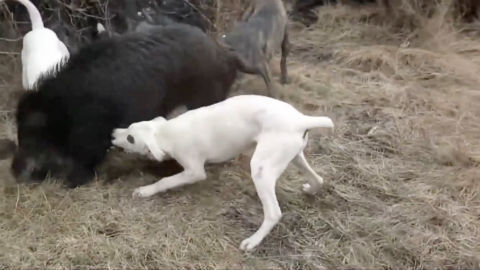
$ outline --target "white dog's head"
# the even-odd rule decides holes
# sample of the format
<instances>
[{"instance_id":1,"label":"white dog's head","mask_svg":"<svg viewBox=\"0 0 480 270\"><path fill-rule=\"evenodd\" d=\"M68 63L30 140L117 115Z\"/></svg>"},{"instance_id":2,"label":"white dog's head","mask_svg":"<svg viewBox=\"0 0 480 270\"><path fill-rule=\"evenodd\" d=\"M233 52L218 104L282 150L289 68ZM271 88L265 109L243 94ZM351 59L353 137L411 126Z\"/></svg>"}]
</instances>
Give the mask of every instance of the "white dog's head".
<instances>
[{"instance_id":1,"label":"white dog's head","mask_svg":"<svg viewBox=\"0 0 480 270\"><path fill-rule=\"evenodd\" d=\"M166 122L166 120L162 117L158 117L150 121L144 121L131 124L128 128L118 128L113 131L112 136L112 143L114 146L122 148L125 152L138 154L147 156L150 158L160 161L165 159L165 152L161 150L156 141L155 134L159 124Z\"/></svg>"}]
</instances>

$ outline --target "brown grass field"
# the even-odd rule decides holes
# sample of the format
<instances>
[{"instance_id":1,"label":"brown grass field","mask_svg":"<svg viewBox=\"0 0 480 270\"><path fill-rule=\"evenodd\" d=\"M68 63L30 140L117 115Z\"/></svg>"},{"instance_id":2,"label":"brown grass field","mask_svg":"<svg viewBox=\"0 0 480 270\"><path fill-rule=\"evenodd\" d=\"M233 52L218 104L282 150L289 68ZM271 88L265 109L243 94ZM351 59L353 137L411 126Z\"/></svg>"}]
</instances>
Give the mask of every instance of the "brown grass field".
<instances>
[{"instance_id":1,"label":"brown grass field","mask_svg":"<svg viewBox=\"0 0 480 270\"><path fill-rule=\"evenodd\" d=\"M136 161L120 156L109 157L134 169L106 182L106 170L100 170L97 179L88 185L72 190L63 188L53 180L34 186L15 183L9 172L10 158L0 162L0 269L25 269L35 267L41 269L163 269L480 269L480 23L463 24L452 19L447 5L439 5L432 16L417 18L418 26L401 26L383 17L382 11L375 7L352 7L339 5L318 8L319 22L307 28L292 21L290 25L293 48L288 61L291 83L282 88L283 98L306 114L331 116L336 126L335 135L327 137L312 136L307 151L308 160L327 182L325 189L314 197L304 195L300 188L305 181L292 165L278 182L277 195L284 215L281 221L254 252L244 253L238 249L240 242L254 232L261 223L263 212L249 175L248 162L241 158L225 164L208 166L209 180L143 200L130 198L135 187L155 181L157 177L134 165ZM20 42L0 41L0 138L15 138L11 92L21 87ZM233 93L262 93L264 86L260 79L249 76L240 80ZM274 59L275 77L278 82L278 59Z\"/></svg>"}]
</instances>

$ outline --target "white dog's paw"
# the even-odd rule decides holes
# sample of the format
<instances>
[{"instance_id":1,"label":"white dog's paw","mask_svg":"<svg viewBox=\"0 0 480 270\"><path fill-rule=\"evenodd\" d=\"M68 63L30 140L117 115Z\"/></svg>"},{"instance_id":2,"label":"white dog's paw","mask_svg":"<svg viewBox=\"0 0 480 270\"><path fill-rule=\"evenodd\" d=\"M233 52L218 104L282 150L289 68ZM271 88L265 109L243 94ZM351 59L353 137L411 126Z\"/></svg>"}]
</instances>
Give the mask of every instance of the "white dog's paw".
<instances>
[{"instance_id":1,"label":"white dog's paw","mask_svg":"<svg viewBox=\"0 0 480 270\"><path fill-rule=\"evenodd\" d=\"M306 183L307 184L303 184L303 191L307 194L311 195L315 195L317 193L318 189L311 186L310 184Z\"/></svg>"},{"instance_id":2,"label":"white dog's paw","mask_svg":"<svg viewBox=\"0 0 480 270\"><path fill-rule=\"evenodd\" d=\"M261 241L261 239L259 239L256 237L252 236L242 241L240 245L240 249L245 251L249 251L255 248Z\"/></svg>"},{"instance_id":3,"label":"white dog's paw","mask_svg":"<svg viewBox=\"0 0 480 270\"><path fill-rule=\"evenodd\" d=\"M136 188L132 194L132 197L135 198L143 198L152 196L152 195L156 193L153 191L151 187L147 186L143 186L143 187Z\"/></svg>"}]
</instances>

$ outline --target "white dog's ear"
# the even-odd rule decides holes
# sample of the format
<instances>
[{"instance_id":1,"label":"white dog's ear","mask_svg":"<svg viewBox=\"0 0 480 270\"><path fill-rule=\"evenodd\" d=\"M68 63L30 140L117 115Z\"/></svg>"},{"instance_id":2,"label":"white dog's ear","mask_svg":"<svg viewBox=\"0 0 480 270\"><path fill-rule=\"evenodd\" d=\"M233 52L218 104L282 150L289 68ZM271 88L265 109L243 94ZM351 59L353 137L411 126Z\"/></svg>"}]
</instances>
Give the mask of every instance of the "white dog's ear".
<instances>
[{"instance_id":1,"label":"white dog's ear","mask_svg":"<svg viewBox=\"0 0 480 270\"><path fill-rule=\"evenodd\" d=\"M155 140L154 136L153 135L151 136L146 136L148 137L144 138L144 142L152 155L157 161L161 161L164 160L166 154L165 153L160 147L156 141Z\"/></svg>"}]
</instances>

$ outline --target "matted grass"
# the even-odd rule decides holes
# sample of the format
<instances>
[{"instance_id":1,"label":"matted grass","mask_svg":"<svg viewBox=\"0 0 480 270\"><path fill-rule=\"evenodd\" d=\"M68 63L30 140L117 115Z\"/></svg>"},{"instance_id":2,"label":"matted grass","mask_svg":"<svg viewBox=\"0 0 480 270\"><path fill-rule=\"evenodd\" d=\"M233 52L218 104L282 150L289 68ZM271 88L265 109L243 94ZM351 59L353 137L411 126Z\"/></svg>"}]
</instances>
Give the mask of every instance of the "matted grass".
<instances>
[{"instance_id":1,"label":"matted grass","mask_svg":"<svg viewBox=\"0 0 480 270\"><path fill-rule=\"evenodd\" d=\"M10 160L0 161L0 174L3 187L0 200L0 268L71 268L174 269L348 269L475 269L480 268L480 105L480 42L476 36L459 33L440 17L432 17L414 32L404 32L374 21L378 11L372 8L358 9L339 6L320 8L318 22L309 28L291 24L293 48L289 61L291 83L282 89L283 97L305 113L332 117L336 126L335 135L330 137L312 137L306 153L308 160L327 182L325 189L314 198L301 193L301 186L305 181L292 165L278 183L277 194L284 217L255 251L245 254L238 249L241 240L251 235L262 222L262 209L249 176L248 161L238 159L229 163L208 166L208 181L141 200L133 200L130 195L135 187L155 181L156 177L134 166L132 160L119 157L120 161L134 169L109 182L104 172L91 184L72 190L64 189L53 181L34 186L14 185L8 170ZM2 68L1 94L18 87L20 73L17 62L8 62L8 69ZM238 83L236 93L261 93L265 87L260 79L247 75ZM13 108L6 105L2 107L1 137L15 137L9 112ZM278 58L273 69L278 81ZM12 59L11 54L1 59Z\"/></svg>"}]
</instances>

